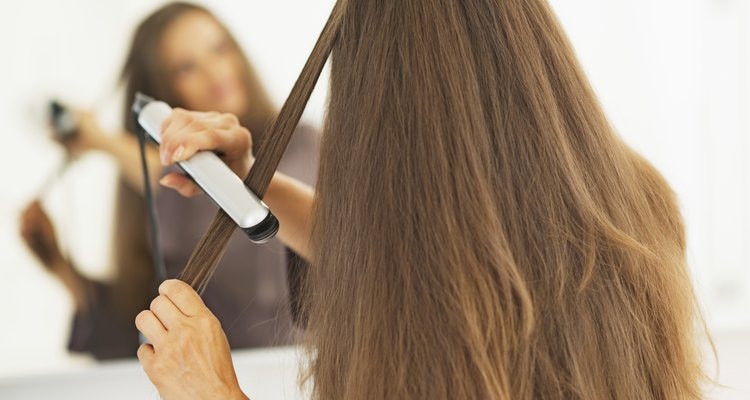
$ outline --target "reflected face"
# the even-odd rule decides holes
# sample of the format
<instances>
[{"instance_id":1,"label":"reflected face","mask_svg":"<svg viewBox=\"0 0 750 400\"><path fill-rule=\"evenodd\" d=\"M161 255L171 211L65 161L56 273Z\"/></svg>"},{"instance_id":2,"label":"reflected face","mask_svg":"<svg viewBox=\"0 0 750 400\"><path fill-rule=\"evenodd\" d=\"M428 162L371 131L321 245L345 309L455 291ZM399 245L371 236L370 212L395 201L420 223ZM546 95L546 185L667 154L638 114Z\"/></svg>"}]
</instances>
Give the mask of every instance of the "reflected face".
<instances>
[{"instance_id":1,"label":"reflected face","mask_svg":"<svg viewBox=\"0 0 750 400\"><path fill-rule=\"evenodd\" d=\"M161 55L174 92L187 109L199 111L217 111L242 115L247 108L247 96L244 79L244 66L242 56L232 43L227 33L214 18L200 11L190 11L179 17L166 28L160 44Z\"/></svg>"}]
</instances>

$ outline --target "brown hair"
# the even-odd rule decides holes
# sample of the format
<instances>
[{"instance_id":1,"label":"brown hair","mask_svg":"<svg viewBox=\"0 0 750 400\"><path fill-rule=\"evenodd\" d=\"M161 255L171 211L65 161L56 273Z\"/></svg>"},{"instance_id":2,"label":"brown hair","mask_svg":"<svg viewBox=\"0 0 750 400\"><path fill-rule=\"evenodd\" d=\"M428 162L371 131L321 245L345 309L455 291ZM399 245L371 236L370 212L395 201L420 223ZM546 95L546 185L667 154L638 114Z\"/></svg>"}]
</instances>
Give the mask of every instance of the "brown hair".
<instances>
[{"instance_id":1,"label":"brown hair","mask_svg":"<svg viewBox=\"0 0 750 400\"><path fill-rule=\"evenodd\" d=\"M544 0L386 0L382 1L340 0L297 85L307 86L333 43L330 95L315 202L312 266L305 284L313 393L315 399L700 399L701 372L696 340L699 318L686 263L684 229L675 196L659 173L623 143L608 123L552 11ZM221 251L213 236L226 222L214 225L187 270L208 270ZM273 174L272 157L261 152L249 178L264 182ZM261 150L282 151L286 138L273 129ZM282 110L276 126L296 123L295 116ZM293 91L287 104L298 104L306 98ZM262 195L264 186L253 187Z\"/></svg>"},{"instance_id":2,"label":"brown hair","mask_svg":"<svg viewBox=\"0 0 750 400\"><path fill-rule=\"evenodd\" d=\"M219 25L226 29L206 8L186 2L172 2L156 10L140 23L135 32L120 76L125 85L125 97L123 115L123 125L129 133L136 132L131 108L136 93L141 92L180 107L185 106L172 89L169 77L160 56L161 39L173 21L190 12L200 12L214 18ZM113 297L121 306L127 315L134 315L143 308L142 302L149 298L153 268L146 226L146 212L142 194L119 179L115 221L117 232L115 255L116 271L128 271L118 276L119 284L114 286L114 290L129 291L126 293L115 293ZM247 95L251 100L245 113L239 116L244 126L251 129L255 141L260 141L267 125L273 118L276 111L257 75L236 40L227 29L227 35L230 45L241 57ZM130 301L138 299L135 304Z\"/></svg>"}]
</instances>

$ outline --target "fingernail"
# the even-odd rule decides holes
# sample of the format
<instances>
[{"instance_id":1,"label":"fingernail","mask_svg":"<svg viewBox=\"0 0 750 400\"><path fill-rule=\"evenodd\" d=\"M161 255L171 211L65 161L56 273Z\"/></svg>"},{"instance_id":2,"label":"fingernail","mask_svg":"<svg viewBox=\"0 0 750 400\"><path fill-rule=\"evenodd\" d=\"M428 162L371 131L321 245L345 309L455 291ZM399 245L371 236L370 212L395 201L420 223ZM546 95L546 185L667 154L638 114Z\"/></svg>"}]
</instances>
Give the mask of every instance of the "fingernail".
<instances>
[{"instance_id":1,"label":"fingernail","mask_svg":"<svg viewBox=\"0 0 750 400\"><path fill-rule=\"evenodd\" d=\"M172 159L175 162L182 161L182 158L181 158L184 152L184 148L183 146L179 146L175 151L173 154Z\"/></svg>"},{"instance_id":2,"label":"fingernail","mask_svg":"<svg viewBox=\"0 0 750 400\"><path fill-rule=\"evenodd\" d=\"M160 179L159 182L161 185L169 187L172 182L172 180L169 176L165 176Z\"/></svg>"}]
</instances>

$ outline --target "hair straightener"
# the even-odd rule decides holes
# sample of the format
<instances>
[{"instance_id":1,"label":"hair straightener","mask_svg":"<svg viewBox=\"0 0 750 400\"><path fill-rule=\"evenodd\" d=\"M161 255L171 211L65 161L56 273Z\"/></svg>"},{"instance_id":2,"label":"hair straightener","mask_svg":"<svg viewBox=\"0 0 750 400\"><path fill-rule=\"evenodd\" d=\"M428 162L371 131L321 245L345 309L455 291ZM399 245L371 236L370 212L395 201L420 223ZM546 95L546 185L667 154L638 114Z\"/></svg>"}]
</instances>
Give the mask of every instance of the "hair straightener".
<instances>
[{"instance_id":1,"label":"hair straightener","mask_svg":"<svg viewBox=\"0 0 750 400\"><path fill-rule=\"evenodd\" d=\"M217 155L210 151L200 151L187 160L178 162L177 165L211 198L214 203L226 213L253 242L258 243L267 242L275 236L279 228L279 222L269 209ZM156 100L137 92L133 105L133 109L137 122L154 142L161 144L160 136L162 123L172 112L172 108L164 102Z\"/></svg>"}]
</instances>

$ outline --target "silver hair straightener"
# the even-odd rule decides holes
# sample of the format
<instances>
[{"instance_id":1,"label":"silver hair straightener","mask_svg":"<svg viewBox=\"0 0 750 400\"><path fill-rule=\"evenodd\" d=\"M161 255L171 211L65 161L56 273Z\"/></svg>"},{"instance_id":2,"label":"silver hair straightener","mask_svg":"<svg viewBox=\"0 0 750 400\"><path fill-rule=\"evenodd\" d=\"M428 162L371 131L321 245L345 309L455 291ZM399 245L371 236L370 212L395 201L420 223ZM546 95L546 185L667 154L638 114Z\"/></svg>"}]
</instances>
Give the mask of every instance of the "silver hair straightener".
<instances>
[{"instance_id":1,"label":"silver hair straightener","mask_svg":"<svg viewBox=\"0 0 750 400\"><path fill-rule=\"evenodd\" d=\"M216 205L224 211L253 242L258 243L267 242L275 236L279 228L279 222L269 209L218 156L210 151L200 151L187 160L176 163L212 200ZM162 123L172 112L172 108L164 102L155 100L138 92L134 100L133 109L137 122L154 142L161 144L160 136Z\"/></svg>"}]
</instances>

